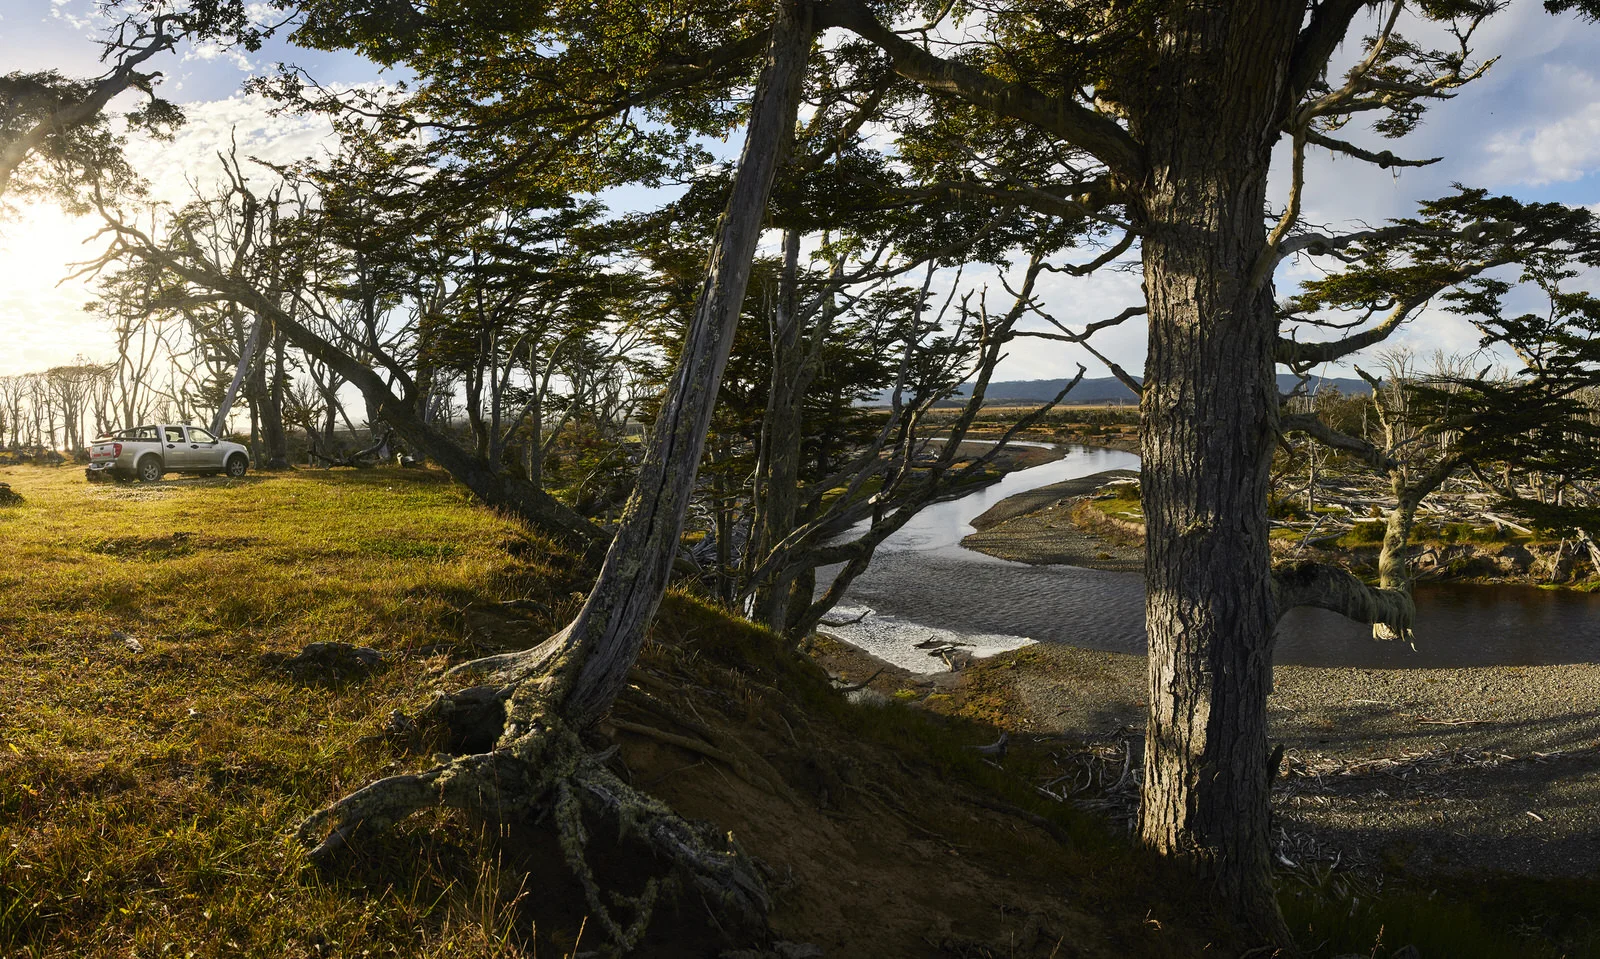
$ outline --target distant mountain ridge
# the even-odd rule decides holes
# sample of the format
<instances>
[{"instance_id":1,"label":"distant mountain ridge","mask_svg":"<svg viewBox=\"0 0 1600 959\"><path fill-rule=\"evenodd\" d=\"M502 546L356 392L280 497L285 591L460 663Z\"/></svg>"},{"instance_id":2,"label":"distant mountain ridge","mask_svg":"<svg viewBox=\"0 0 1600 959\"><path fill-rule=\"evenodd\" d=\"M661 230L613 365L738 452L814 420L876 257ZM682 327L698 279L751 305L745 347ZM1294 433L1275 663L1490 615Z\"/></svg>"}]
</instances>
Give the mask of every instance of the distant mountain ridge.
<instances>
[{"instance_id":1,"label":"distant mountain ridge","mask_svg":"<svg viewBox=\"0 0 1600 959\"><path fill-rule=\"evenodd\" d=\"M1064 379L992 382L986 390L986 403L1000 403L1007 401L1041 403L1053 399L1070 380ZM1114 377L1084 378L1062 402L1073 405L1104 404L1135 404L1137 396ZM1367 395L1372 391L1365 381L1354 378L1328 377L1312 379L1308 385L1310 391L1333 388L1347 395ZM1280 392L1287 392L1296 385L1297 379L1291 374L1279 373L1277 379ZM958 394L963 397L970 396L971 385L963 385Z\"/></svg>"}]
</instances>

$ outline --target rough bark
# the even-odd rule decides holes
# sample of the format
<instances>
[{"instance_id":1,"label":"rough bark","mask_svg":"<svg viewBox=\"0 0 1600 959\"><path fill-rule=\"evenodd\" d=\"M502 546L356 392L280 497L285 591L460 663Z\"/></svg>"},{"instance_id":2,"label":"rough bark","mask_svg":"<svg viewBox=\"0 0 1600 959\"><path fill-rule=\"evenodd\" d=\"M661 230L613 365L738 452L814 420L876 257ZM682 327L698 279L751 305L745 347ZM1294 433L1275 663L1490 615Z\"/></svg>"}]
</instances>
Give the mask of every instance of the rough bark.
<instances>
[{"instance_id":1,"label":"rough bark","mask_svg":"<svg viewBox=\"0 0 1600 959\"><path fill-rule=\"evenodd\" d=\"M1456 458L1448 457L1413 479L1406 468L1397 464L1390 471L1391 487L1397 504L1388 512L1385 523L1385 532L1379 556L1379 589L1410 595L1409 540L1417 511L1423 499L1438 489L1461 464ZM1388 641L1403 640L1410 643L1412 636L1408 621L1403 627L1380 620L1370 620L1373 624L1373 639Z\"/></svg>"},{"instance_id":2,"label":"rough bark","mask_svg":"<svg viewBox=\"0 0 1600 959\"><path fill-rule=\"evenodd\" d=\"M1294 949L1276 903L1270 872L1266 705L1276 613L1268 547L1267 499L1270 459L1278 433L1273 354L1277 329L1271 284L1249 282L1268 239L1262 217L1271 146L1277 138L1287 63L1299 28L1301 7L1262 0L1179 11L1168 24L1150 77L1160 79L1134 114L1134 134L1146 144L1148 176L1141 186L1144 273L1149 305L1149 346L1142 400L1142 490L1147 528L1146 541L1149 717L1142 798L1141 835L1146 846L1193 862L1211 882L1219 905L1266 940Z\"/></svg>"},{"instance_id":3,"label":"rough bark","mask_svg":"<svg viewBox=\"0 0 1600 959\"><path fill-rule=\"evenodd\" d=\"M1395 637L1408 635L1415 615L1415 608L1408 589L1390 587L1372 588L1349 572L1335 566L1310 562L1282 565L1274 571L1274 585L1279 613L1298 606L1311 606L1330 610L1355 621L1385 627Z\"/></svg>"},{"instance_id":4,"label":"rough bark","mask_svg":"<svg viewBox=\"0 0 1600 959\"><path fill-rule=\"evenodd\" d=\"M568 719L581 725L591 722L608 707L625 682L665 588L677 548L720 382L730 351L780 154L792 136L811 35L809 12L782 4L761 86L754 103L745 146L683 348L639 470L639 476L598 579L582 610L566 632L570 642L581 643L587 649L582 670L562 709Z\"/></svg>"}]
</instances>

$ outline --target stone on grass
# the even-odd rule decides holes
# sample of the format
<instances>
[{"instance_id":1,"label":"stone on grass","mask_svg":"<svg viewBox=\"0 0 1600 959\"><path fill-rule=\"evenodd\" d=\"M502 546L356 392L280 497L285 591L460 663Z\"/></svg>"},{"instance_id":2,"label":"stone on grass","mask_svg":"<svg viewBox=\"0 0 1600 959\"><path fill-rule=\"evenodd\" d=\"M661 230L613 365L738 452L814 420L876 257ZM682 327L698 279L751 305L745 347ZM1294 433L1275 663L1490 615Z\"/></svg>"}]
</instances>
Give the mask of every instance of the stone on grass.
<instances>
[{"instance_id":1,"label":"stone on grass","mask_svg":"<svg viewBox=\"0 0 1600 959\"><path fill-rule=\"evenodd\" d=\"M309 644L297 655L285 658L281 653L263 655L263 661L298 679L308 680L333 681L364 676L380 668L384 662L382 654L373 649L340 642L314 642Z\"/></svg>"}]
</instances>

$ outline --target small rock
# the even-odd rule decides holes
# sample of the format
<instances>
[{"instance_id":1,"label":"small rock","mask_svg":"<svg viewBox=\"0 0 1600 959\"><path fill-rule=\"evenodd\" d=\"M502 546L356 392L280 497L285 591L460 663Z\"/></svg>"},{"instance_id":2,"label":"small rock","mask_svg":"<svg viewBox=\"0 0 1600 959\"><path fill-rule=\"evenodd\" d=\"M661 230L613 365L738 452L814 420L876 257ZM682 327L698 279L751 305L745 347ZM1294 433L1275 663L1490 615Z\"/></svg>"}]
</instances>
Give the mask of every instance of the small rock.
<instances>
[{"instance_id":1,"label":"small rock","mask_svg":"<svg viewBox=\"0 0 1600 959\"><path fill-rule=\"evenodd\" d=\"M1535 560L1534 554L1521 544L1509 544L1500 549L1497 558L1499 565L1508 572L1515 573L1525 573L1531 568Z\"/></svg>"},{"instance_id":2,"label":"small rock","mask_svg":"<svg viewBox=\"0 0 1600 959\"><path fill-rule=\"evenodd\" d=\"M266 654L264 661L300 679L314 679L331 680L364 675L374 671L384 664L383 655L374 649L338 642L315 642L307 645L297 656L283 659L281 654Z\"/></svg>"},{"instance_id":3,"label":"small rock","mask_svg":"<svg viewBox=\"0 0 1600 959\"><path fill-rule=\"evenodd\" d=\"M890 701L884 694L869 688L864 688L851 691L845 694L846 700L855 706L878 707L887 705Z\"/></svg>"},{"instance_id":4,"label":"small rock","mask_svg":"<svg viewBox=\"0 0 1600 959\"><path fill-rule=\"evenodd\" d=\"M392 710L384 724L383 729L386 734L393 735L408 735L416 730L416 722L399 710Z\"/></svg>"},{"instance_id":5,"label":"small rock","mask_svg":"<svg viewBox=\"0 0 1600 959\"><path fill-rule=\"evenodd\" d=\"M24 505L26 501L20 494L15 492L8 483L0 483L0 507Z\"/></svg>"},{"instance_id":6,"label":"small rock","mask_svg":"<svg viewBox=\"0 0 1600 959\"><path fill-rule=\"evenodd\" d=\"M129 651L136 654L143 652L143 647L141 642L135 637L120 631L113 631L111 634L111 639L122 644Z\"/></svg>"}]
</instances>

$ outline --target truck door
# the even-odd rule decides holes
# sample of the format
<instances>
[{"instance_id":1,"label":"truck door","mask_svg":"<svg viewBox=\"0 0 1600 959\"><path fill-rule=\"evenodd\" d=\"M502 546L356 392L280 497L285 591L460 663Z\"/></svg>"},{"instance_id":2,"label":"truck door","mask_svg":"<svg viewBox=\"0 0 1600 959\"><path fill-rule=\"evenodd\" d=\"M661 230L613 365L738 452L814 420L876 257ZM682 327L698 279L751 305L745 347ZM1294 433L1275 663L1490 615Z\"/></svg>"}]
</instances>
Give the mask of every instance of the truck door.
<instances>
[{"instance_id":1,"label":"truck door","mask_svg":"<svg viewBox=\"0 0 1600 959\"><path fill-rule=\"evenodd\" d=\"M181 426L163 426L161 430L161 452L164 459L166 469L170 471L178 471L194 469L193 452Z\"/></svg>"},{"instance_id":2,"label":"truck door","mask_svg":"<svg viewBox=\"0 0 1600 959\"><path fill-rule=\"evenodd\" d=\"M223 470L224 464L220 443L208 430L197 427L188 427L189 440L188 451L193 457L191 468L198 470Z\"/></svg>"}]
</instances>

